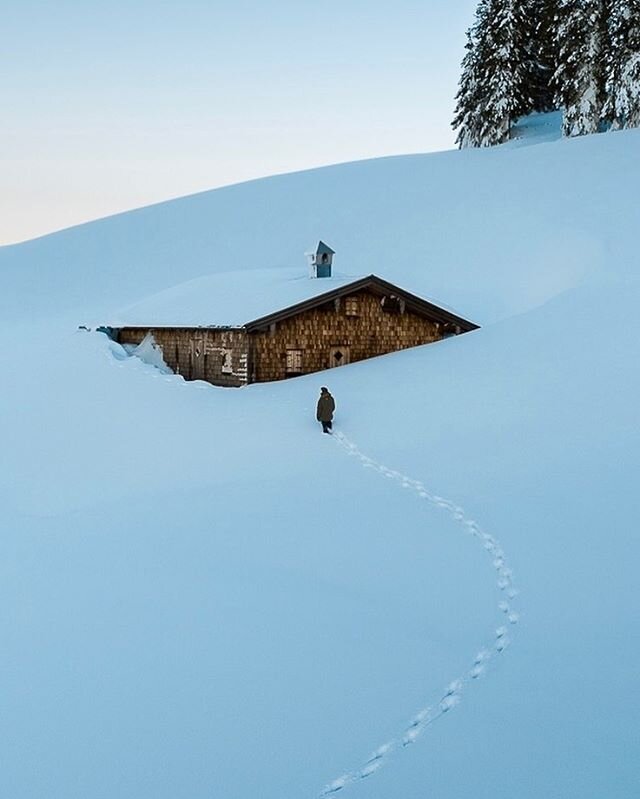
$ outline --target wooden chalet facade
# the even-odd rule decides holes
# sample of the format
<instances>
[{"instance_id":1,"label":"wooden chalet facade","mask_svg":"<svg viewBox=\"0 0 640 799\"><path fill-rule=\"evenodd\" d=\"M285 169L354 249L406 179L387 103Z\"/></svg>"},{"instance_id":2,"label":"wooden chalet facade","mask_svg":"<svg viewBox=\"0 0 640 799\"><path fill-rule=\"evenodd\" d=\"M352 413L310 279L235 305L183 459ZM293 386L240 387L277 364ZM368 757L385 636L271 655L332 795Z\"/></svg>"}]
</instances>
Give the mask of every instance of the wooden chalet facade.
<instances>
[{"instance_id":1,"label":"wooden chalet facade","mask_svg":"<svg viewBox=\"0 0 640 799\"><path fill-rule=\"evenodd\" d=\"M211 326L123 326L111 331L114 338L123 345L138 345L148 334L152 334L168 366L187 380L203 380L218 386L240 387L250 383L279 380L315 372L428 343L476 329L477 325L373 275L342 284L342 285L241 325L225 326L223 320L211 319ZM332 251L319 249L318 267L330 275ZM319 284L323 278L317 278L314 283Z\"/></svg>"}]
</instances>

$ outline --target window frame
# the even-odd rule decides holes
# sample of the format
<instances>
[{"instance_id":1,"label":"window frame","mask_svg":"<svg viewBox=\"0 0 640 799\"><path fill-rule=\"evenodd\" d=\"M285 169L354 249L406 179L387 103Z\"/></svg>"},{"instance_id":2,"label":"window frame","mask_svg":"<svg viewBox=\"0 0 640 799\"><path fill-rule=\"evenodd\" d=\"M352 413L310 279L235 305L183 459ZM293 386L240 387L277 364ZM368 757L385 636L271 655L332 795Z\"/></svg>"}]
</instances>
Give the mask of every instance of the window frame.
<instances>
[{"instance_id":1,"label":"window frame","mask_svg":"<svg viewBox=\"0 0 640 799\"><path fill-rule=\"evenodd\" d=\"M344 301L345 315L351 317L360 317L360 302L358 297L347 297Z\"/></svg>"}]
</instances>

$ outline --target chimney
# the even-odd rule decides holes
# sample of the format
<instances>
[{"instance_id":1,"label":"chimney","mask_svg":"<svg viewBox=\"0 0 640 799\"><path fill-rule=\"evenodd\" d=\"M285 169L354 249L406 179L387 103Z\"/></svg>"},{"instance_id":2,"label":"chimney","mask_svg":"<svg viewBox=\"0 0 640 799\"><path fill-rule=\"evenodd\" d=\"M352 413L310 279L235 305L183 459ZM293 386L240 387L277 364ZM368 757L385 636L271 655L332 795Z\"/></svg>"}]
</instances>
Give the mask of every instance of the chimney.
<instances>
[{"instance_id":1,"label":"chimney","mask_svg":"<svg viewBox=\"0 0 640 799\"><path fill-rule=\"evenodd\" d=\"M327 278L332 276L332 262L335 252L327 245L322 241L320 241L315 251L306 254L309 259L309 270L311 278Z\"/></svg>"}]
</instances>

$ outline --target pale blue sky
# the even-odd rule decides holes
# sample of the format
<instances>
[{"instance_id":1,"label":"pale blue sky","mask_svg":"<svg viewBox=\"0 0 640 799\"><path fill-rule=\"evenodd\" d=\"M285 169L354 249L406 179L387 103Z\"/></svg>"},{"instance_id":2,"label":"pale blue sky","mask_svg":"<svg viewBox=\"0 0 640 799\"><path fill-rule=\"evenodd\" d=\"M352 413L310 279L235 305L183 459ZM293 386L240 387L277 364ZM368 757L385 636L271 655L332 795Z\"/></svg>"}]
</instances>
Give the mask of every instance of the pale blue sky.
<instances>
[{"instance_id":1,"label":"pale blue sky","mask_svg":"<svg viewBox=\"0 0 640 799\"><path fill-rule=\"evenodd\" d=\"M454 146L450 123L466 29L472 20L476 0L317 1L272 0L266 3L186 0L182 2L32 0L3 0L0 87L2 122L0 129L0 244L17 241L97 217L157 201L255 177L343 161L391 154L438 150Z\"/></svg>"}]
</instances>

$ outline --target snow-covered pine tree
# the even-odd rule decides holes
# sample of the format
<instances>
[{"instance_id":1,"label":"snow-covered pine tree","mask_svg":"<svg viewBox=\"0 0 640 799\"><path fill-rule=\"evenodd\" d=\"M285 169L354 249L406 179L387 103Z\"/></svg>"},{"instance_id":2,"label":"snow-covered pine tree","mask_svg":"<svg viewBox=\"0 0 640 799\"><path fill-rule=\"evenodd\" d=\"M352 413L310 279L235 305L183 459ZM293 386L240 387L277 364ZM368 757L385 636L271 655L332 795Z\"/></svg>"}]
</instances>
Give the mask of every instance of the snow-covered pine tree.
<instances>
[{"instance_id":1,"label":"snow-covered pine tree","mask_svg":"<svg viewBox=\"0 0 640 799\"><path fill-rule=\"evenodd\" d=\"M606 100L604 117L613 129L640 127L640 0L610 0L609 13L609 51L607 61Z\"/></svg>"},{"instance_id":2,"label":"snow-covered pine tree","mask_svg":"<svg viewBox=\"0 0 640 799\"><path fill-rule=\"evenodd\" d=\"M558 0L527 0L530 23L531 37L529 45L530 57L530 85L533 98L533 110L540 112L546 112L556 109L553 79L557 66L557 49L555 33L555 22L558 6Z\"/></svg>"},{"instance_id":3,"label":"snow-covered pine tree","mask_svg":"<svg viewBox=\"0 0 640 799\"><path fill-rule=\"evenodd\" d=\"M486 89L484 143L488 145L503 142L509 138L512 124L517 118L531 112L535 104L532 77L534 72L530 45L534 32L528 4L519 0L493 0L489 4L489 11L486 27L486 35L481 56L483 84Z\"/></svg>"},{"instance_id":4,"label":"snow-covered pine tree","mask_svg":"<svg viewBox=\"0 0 640 799\"><path fill-rule=\"evenodd\" d=\"M567 136L574 136L597 132L602 117L605 95L607 36L607 9L604 0L559 0L556 25L558 63L554 77L558 104L564 107L563 133Z\"/></svg>"},{"instance_id":5,"label":"snow-covered pine tree","mask_svg":"<svg viewBox=\"0 0 640 799\"><path fill-rule=\"evenodd\" d=\"M479 90L480 82L478 51L474 37L474 28L467 30L467 43L465 47L466 52L462 62L462 72L456 97L456 106L452 127L458 131L456 141L460 148L478 146L480 124L479 120L480 96Z\"/></svg>"},{"instance_id":6,"label":"snow-covered pine tree","mask_svg":"<svg viewBox=\"0 0 640 799\"><path fill-rule=\"evenodd\" d=\"M467 51L462 66L462 72L453 127L458 130L457 140L461 147L494 145L508 140L513 121L534 108L534 99L531 84L531 54L532 22L528 3L517 0L480 0L476 13L476 20L468 34Z\"/></svg>"}]
</instances>

